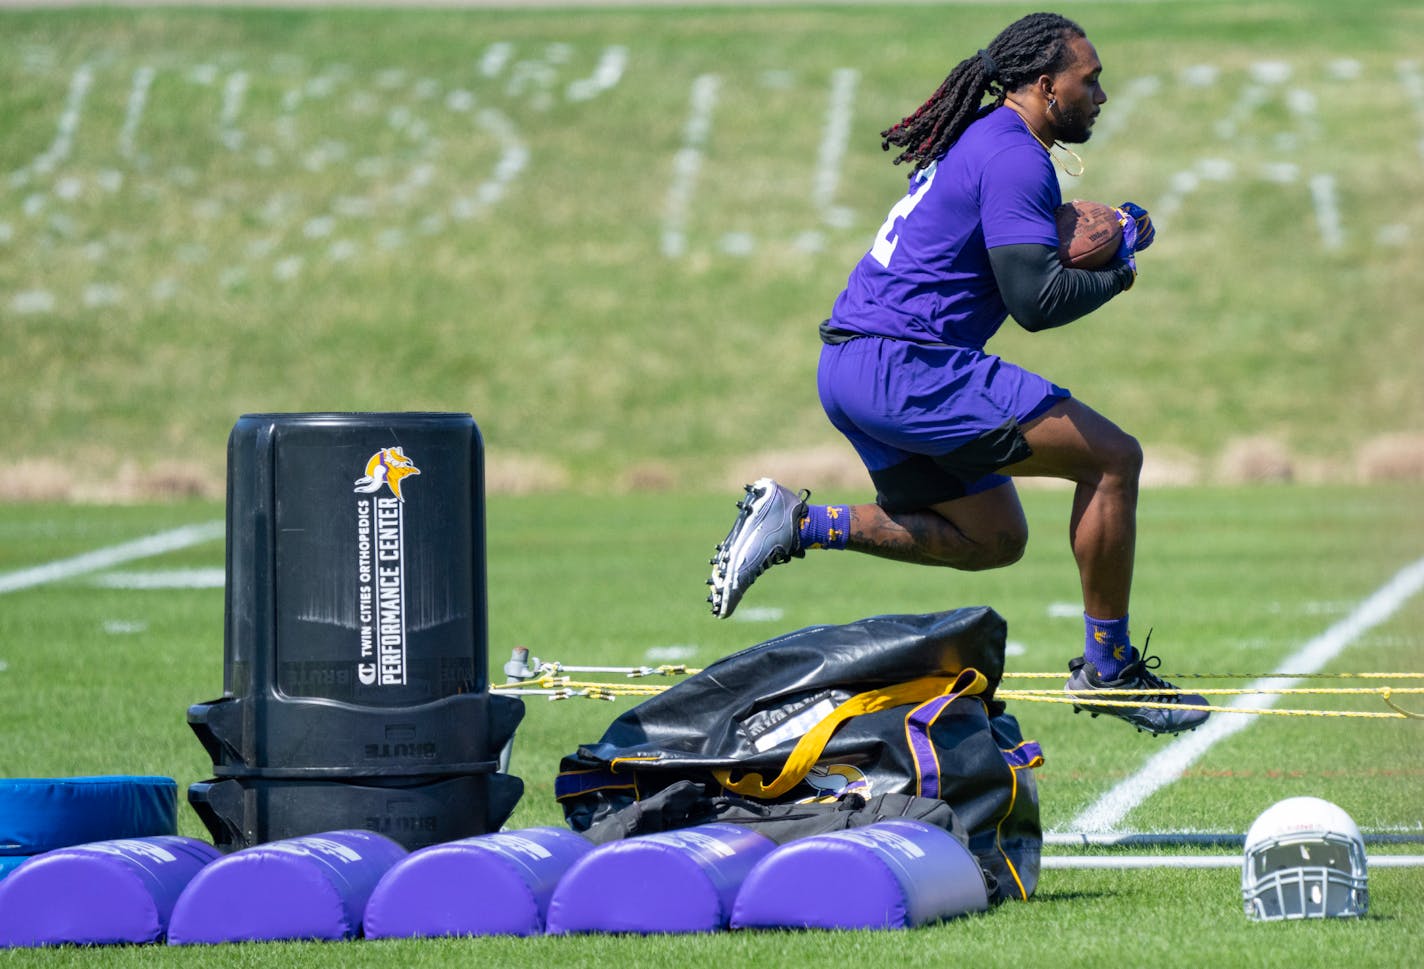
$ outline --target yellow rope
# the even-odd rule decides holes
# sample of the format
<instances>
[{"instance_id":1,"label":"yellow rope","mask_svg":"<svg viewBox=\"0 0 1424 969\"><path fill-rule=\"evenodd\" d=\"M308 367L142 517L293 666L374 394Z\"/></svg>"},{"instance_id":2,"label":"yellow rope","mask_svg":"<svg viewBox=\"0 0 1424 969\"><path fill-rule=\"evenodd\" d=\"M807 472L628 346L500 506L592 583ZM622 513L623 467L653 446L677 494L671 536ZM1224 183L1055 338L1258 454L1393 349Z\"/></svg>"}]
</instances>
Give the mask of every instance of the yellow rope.
<instances>
[{"instance_id":1,"label":"yellow rope","mask_svg":"<svg viewBox=\"0 0 1424 969\"><path fill-rule=\"evenodd\" d=\"M1424 687L1405 687L1401 688L1379 687L1375 688L1270 688L1248 689L1211 689L1185 690L1177 688L1148 690L1136 689L1097 689L1080 691L1027 689L1023 690L999 690L996 695L1001 697L1007 695L1019 698L1035 695L1060 695L1067 694L1082 697L1138 696L1148 693L1155 695L1179 695L1189 693L1206 696L1301 695L1370 695L1386 697L1392 694L1424 694Z\"/></svg>"},{"instance_id":2,"label":"yellow rope","mask_svg":"<svg viewBox=\"0 0 1424 969\"><path fill-rule=\"evenodd\" d=\"M1193 690L1170 688L1148 691L1125 689L1100 689L1074 692L1063 689L998 689L996 699L1080 705L1084 709L1115 707L1206 710L1210 712L1279 716L1424 720L1424 714L1411 712L1396 704L1392 697L1424 695L1424 687L1378 687L1256 688L1212 688ZM562 672L577 668L547 661L539 666L535 677L490 686L491 691L545 695L552 700L580 698L613 700L621 696L648 698L665 692L669 687L663 684L575 680ZM1393 712L1314 710L1290 710L1135 700L1144 693L1161 697L1191 693L1203 696L1305 695L1377 695ZM1170 679L1367 679L1424 680L1424 673L1392 673L1360 672L1352 673L1172 673ZM702 671L681 665L668 664L656 667L641 667L624 670L609 668L607 672L624 672L627 678L694 674ZM1064 679L1063 674L1048 672L1005 672L1003 679Z\"/></svg>"},{"instance_id":3,"label":"yellow rope","mask_svg":"<svg viewBox=\"0 0 1424 969\"><path fill-rule=\"evenodd\" d=\"M1214 713L1224 713L1278 716L1377 719L1424 719L1424 715L1411 713L1391 702L1387 693L1382 695L1384 702L1397 712L1390 713L1364 711L1294 710L1273 708L1223 707L1206 704L1194 704L1141 701L1098 699L1099 691L1093 691L1091 703L1087 702L1087 695L1064 692L1056 695L1041 691L998 690L994 696L998 699L1009 699L1034 702L1077 704L1090 712L1097 707L1121 707L1187 710L1202 710Z\"/></svg>"},{"instance_id":4,"label":"yellow rope","mask_svg":"<svg viewBox=\"0 0 1424 969\"><path fill-rule=\"evenodd\" d=\"M535 678L501 684L490 684L490 690L515 692L526 688L545 689L566 689L570 690L597 689L625 695L655 695L663 692L669 687L658 684L611 683L592 681L577 681L568 676L543 675Z\"/></svg>"},{"instance_id":5,"label":"yellow rope","mask_svg":"<svg viewBox=\"0 0 1424 969\"><path fill-rule=\"evenodd\" d=\"M1212 678L1219 679L1413 679L1424 679L1424 673L1344 672L1346 673L1178 673L1162 674L1162 678L1167 680ZM1066 674L1054 672L1023 672L1005 671L1002 675L1002 679L1065 679Z\"/></svg>"}]
</instances>

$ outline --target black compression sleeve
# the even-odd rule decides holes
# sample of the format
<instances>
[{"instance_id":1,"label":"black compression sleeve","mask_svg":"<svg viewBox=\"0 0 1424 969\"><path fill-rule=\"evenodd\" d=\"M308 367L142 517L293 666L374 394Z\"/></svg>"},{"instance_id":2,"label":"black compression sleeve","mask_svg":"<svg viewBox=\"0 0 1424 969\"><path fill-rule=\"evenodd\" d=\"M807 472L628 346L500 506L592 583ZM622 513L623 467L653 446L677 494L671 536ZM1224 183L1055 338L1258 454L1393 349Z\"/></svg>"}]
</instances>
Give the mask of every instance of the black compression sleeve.
<instances>
[{"instance_id":1,"label":"black compression sleeve","mask_svg":"<svg viewBox=\"0 0 1424 969\"><path fill-rule=\"evenodd\" d=\"M990 262L1002 296L1011 315L1025 330L1036 331L1062 326L1090 313L1133 284L1134 274L1125 262L1117 262L1102 270L1081 270L1064 268L1055 248L1036 244L1017 244L989 248Z\"/></svg>"}]
</instances>

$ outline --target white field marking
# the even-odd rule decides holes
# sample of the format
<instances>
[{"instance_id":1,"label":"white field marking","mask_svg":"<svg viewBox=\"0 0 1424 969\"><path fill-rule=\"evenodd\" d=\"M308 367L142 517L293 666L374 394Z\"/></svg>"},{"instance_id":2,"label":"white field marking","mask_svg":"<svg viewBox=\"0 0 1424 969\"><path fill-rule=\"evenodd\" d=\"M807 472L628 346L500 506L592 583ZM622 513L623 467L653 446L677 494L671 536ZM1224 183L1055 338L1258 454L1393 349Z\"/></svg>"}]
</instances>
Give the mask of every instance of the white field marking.
<instances>
[{"instance_id":1,"label":"white field marking","mask_svg":"<svg viewBox=\"0 0 1424 969\"><path fill-rule=\"evenodd\" d=\"M11 592L107 569L131 561L154 556L219 539L225 536L225 521L212 521L153 534L136 540L82 554L31 568L0 574L0 594Z\"/></svg>"},{"instance_id":2,"label":"white field marking","mask_svg":"<svg viewBox=\"0 0 1424 969\"><path fill-rule=\"evenodd\" d=\"M1100 833L1071 832L1045 833L1043 840L1045 845L1063 847L1210 847L1243 849L1245 840L1244 832L1222 832L1182 831L1178 832L1122 832ZM1411 825L1389 825L1374 827L1362 833L1365 844L1424 844L1424 829L1416 823Z\"/></svg>"},{"instance_id":3,"label":"white field marking","mask_svg":"<svg viewBox=\"0 0 1424 969\"><path fill-rule=\"evenodd\" d=\"M1333 80L1346 81L1358 80L1363 75L1363 64L1358 60L1351 58L1341 58L1330 61L1326 66L1327 76Z\"/></svg>"},{"instance_id":4,"label":"white field marking","mask_svg":"<svg viewBox=\"0 0 1424 969\"><path fill-rule=\"evenodd\" d=\"M546 110L552 106L553 98L550 92L557 79L557 69L547 61L537 60L521 60L512 67L505 89L506 96L515 97L529 94L529 104L537 110Z\"/></svg>"},{"instance_id":5,"label":"white field marking","mask_svg":"<svg viewBox=\"0 0 1424 969\"><path fill-rule=\"evenodd\" d=\"M293 255L278 260L272 267L272 277L281 282L290 282L296 279L301 275L305 263L303 256Z\"/></svg>"},{"instance_id":6,"label":"white field marking","mask_svg":"<svg viewBox=\"0 0 1424 969\"><path fill-rule=\"evenodd\" d=\"M93 70L87 63L76 69L71 79L64 108L58 121L55 138L48 148L31 162L26 170L46 176L71 154L74 138L79 127L83 105L93 81Z\"/></svg>"},{"instance_id":7,"label":"white field marking","mask_svg":"<svg viewBox=\"0 0 1424 969\"><path fill-rule=\"evenodd\" d=\"M1243 856L1198 855L1076 856L1049 856L1041 858L1041 866L1045 869L1107 869L1118 870L1172 868L1177 869L1212 869L1217 868L1240 869L1243 863ZM1424 867L1424 855L1372 855L1367 858L1368 868L1401 867Z\"/></svg>"},{"instance_id":8,"label":"white field marking","mask_svg":"<svg viewBox=\"0 0 1424 969\"><path fill-rule=\"evenodd\" d=\"M1123 780L1070 822L1070 831L1110 832L1122 819L1162 788L1178 780L1187 769L1218 743L1248 727L1256 717L1244 714L1219 714L1195 731L1182 736L1147 761L1136 773ZM1390 618L1406 602L1424 587L1424 557L1401 569L1351 613L1300 648L1272 672L1313 673L1320 670L1366 632ZM1266 708L1276 705L1280 694L1253 694L1237 697L1231 705L1237 707ZM1251 685L1256 688L1287 689L1301 684L1297 679L1262 678Z\"/></svg>"},{"instance_id":9,"label":"white field marking","mask_svg":"<svg viewBox=\"0 0 1424 969\"><path fill-rule=\"evenodd\" d=\"M1244 85L1240 94L1225 117L1216 123L1215 132L1222 141L1230 141L1236 138L1243 123L1263 104L1270 98L1266 88L1255 83Z\"/></svg>"},{"instance_id":10,"label":"white field marking","mask_svg":"<svg viewBox=\"0 0 1424 969\"><path fill-rule=\"evenodd\" d=\"M512 57L514 49L513 44L506 42L496 42L489 46L480 59L479 68L481 74L487 78L494 78L498 76Z\"/></svg>"},{"instance_id":11,"label":"white field marking","mask_svg":"<svg viewBox=\"0 0 1424 969\"><path fill-rule=\"evenodd\" d=\"M1388 223L1378 226L1375 235L1375 243L1381 247L1395 249L1404 247L1410 242L1411 232L1409 225L1402 223Z\"/></svg>"},{"instance_id":12,"label":"white field marking","mask_svg":"<svg viewBox=\"0 0 1424 969\"><path fill-rule=\"evenodd\" d=\"M192 83L209 88L215 83L219 73L217 66L210 63L199 63L191 67L186 78Z\"/></svg>"},{"instance_id":13,"label":"white field marking","mask_svg":"<svg viewBox=\"0 0 1424 969\"><path fill-rule=\"evenodd\" d=\"M1250 65L1248 72L1252 79L1261 84L1269 86L1276 86L1283 85L1293 75L1293 70L1290 64L1282 61L1259 61Z\"/></svg>"},{"instance_id":14,"label":"white field marking","mask_svg":"<svg viewBox=\"0 0 1424 969\"><path fill-rule=\"evenodd\" d=\"M1154 222L1162 223L1181 209L1187 197L1197 191L1204 182L1229 182L1236 176L1236 166L1228 160L1217 158L1202 158L1193 167L1173 174L1169 179L1169 191L1163 195L1153 211Z\"/></svg>"},{"instance_id":15,"label":"white field marking","mask_svg":"<svg viewBox=\"0 0 1424 969\"><path fill-rule=\"evenodd\" d=\"M103 631L111 635L130 635L147 631L148 625L145 621L125 620L106 620L102 625Z\"/></svg>"},{"instance_id":16,"label":"white field marking","mask_svg":"<svg viewBox=\"0 0 1424 969\"><path fill-rule=\"evenodd\" d=\"M718 242L718 251L728 255L744 257L753 255L757 248L757 239L753 234L745 231L733 231L722 234Z\"/></svg>"},{"instance_id":17,"label":"white field marking","mask_svg":"<svg viewBox=\"0 0 1424 969\"><path fill-rule=\"evenodd\" d=\"M131 159L135 157L137 133L145 111L149 95L156 73L154 68L144 65L134 71L124 117L118 139L118 149L122 158Z\"/></svg>"},{"instance_id":18,"label":"white field marking","mask_svg":"<svg viewBox=\"0 0 1424 969\"><path fill-rule=\"evenodd\" d=\"M598 63L589 77L572 81L567 85L565 97L572 102L587 101L616 86L621 80L628 61L628 48L621 45L612 45L604 49Z\"/></svg>"},{"instance_id":19,"label":"white field marking","mask_svg":"<svg viewBox=\"0 0 1424 969\"><path fill-rule=\"evenodd\" d=\"M1320 234L1323 247L1328 251L1338 251L1344 248L1344 236L1334 177L1327 174L1312 176L1309 184L1317 224Z\"/></svg>"},{"instance_id":20,"label":"white field marking","mask_svg":"<svg viewBox=\"0 0 1424 969\"><path fill-rule=\"evenodd\" d=\"M1412 60L1398 62L1396 70L1398 78L1404 91L1406 101L1414 106L1414 114L1421 130L1421 136L1415 143L1421 158L1424 158L1424 75L1421 71L1419 62Z\"/></svg>"},{"instance_id":21,"label":"white field marking","mask_svg":"<svg viewBox=\"0 0 1424 969\"><path fill-rule=\"evenodd\" d=\"M224 85L218 123L220 141L230 150L235 151L242 147L243 133L235 127L241 113L249 83L248 74L243 71L236 71L229 75Z\"/></svg>"},{"instance_id":22,"label":"white field marking","mask_svg":"<svg viewBox=\"0 0 1424 969\"><path fill-rule=\"evenodd\" d=\"M1244 122L1267 98L1264 88L1256 85L1250 85L1244 88L1229 113L1214 125L1214 130L1220 140L1230 142L1236 139Z\"/></svg>"},{"instance_id":23,"label":"white field marking","mask_svg":"<svg viewBox=\"0 0 1424 969\"><path fill-rule=\"evenodd\" d=\"M475 107L477 99L473 93L464 89L457 89L449 92L444 99L444 103L447 109L459 113L467 113Z\"/></svg>"},{"instance_id":24,"label":"white field marking","mask_svg":"<svg viewBox=\"0 0 1424 969\"><path fill-rule=\"evenodd\" d=\"M684 129L683 145L673 158L673 174L665 201L661 246L664 256L675 259L683 256L687 250L686 231L691 200L702 164L704 148L710 132L712 117L718 98L720 79L717 75L706 74L696 77L691 86L689 114Z\"/></svg>"},{"instance_id":25,"label":"white field marking","mask_svg":"<svg viewBox=\"0 0 1424 969\"><path fill-rule=\"evenodd\" d=\"M666 646L652 647L645 651L645 660L652 662L674 662L687 660L692 658L698 653L698 646L690 644L675 644Z\"/></svg>"},{"instance_id":26,"label":"white field marking","mask_svg":"<svg viewBox=\"0 0 1424 969\"><path fill-rule=\"evenodd\" d=\"M763 606L761 607L744 607L735 612L732 617L734 621L757 623L780 621L784 616L784 609L772 606Z\"/></svg>"},{"instance_id":27,"label":"white field marking","mask_svg":"<svg viewBox=\"0 0 1424 969\"><path fill-rule=\"evenodd\" d=\"M199 589L222 588L225 584L225 568L209 568L205 569L170 569L166 570L109 572L96 575L90 580L92 585L103 588L131 590L174 589Z\"/></svg>"},{"instance_id":28,"label":"white field marking","mask_svg":"<svg viewBox=\"0 0 1424 969\"><path fill-rule=\"evenodd\" d=\"M319 239L331 236L335 228L335 219L327 214L309 219L302 227L302 235L309 239Z\"/></svg>"},{"instance_id":29,"label":"white field marking","mask_svg":"<svg viewBox=\"0 0 1424 969\"><path fill-rule=\"evenodd\" d=\"M1312 135L1317 135L1319 131L1318 117L1319 113L1319 99L1313 92L1307 89L1293 87L1285 95L1286 106L1299 123Z\"/></svg>"},{"instance_id":30,"label":"white field marking","mask_svg":"<svg viewBox=\"0 0 1424 969\"><path fill-rule=\"evenodd\" d=\"M518 128L501 111L486 107L477 112L475 118L477 126L492 136L501 149L501 154L490 176L475 187L473 194L456 199L451 208L451 215L458 220L470 218L494 206L503 199L510 184L522 173L530 158L529 149L520 138Z\"/></svg>"},{"instance_id":31,"label":"white field marking","mask_svg":"<svg viewBox=\"0 0 1424 969\"><path fill-rule=\"evenodd\" d=\"M1161 90L1162 84L1160 77L1151 75L1134 78L1124 84L1120 92L1114 90L1111 100L1111 107L1104 112L1103 119L1093 127L1093 142L1095 147L1110 140L1126 126L1136 108Z\"/></svg>"},{"instance_id":32,"label":"white field marking","mask_svg":"<svg viewBox=\"0 0 1424 969\"><path fill-rule=\"evenodd\" d=\"M1294 183L1299 180L1300 174L1299 166L1293 162L1273 162L1262 164L1259 169L1259 177L1266 182L1285 185Z\"/></svg>"},{"instance_id":33,"label":"white field marking","mask_svg":"<svg viewBox=\"0 0 1424 969\"><path fill-rule=\"evenodd\" d=\"M1066 618L1081 619L1085 613L1080 603L1066 602L1056 602L1048 604L1047 615L1051 618Z\"/></svg>"},{"instance_id":34,"label":"white field marking","mask_svg":"<svg viewBox=\"0 0 1424 969\"><path fill-rule=\"evenodd\" d=\"M844 227L853 220L852 214L844 208L835 205L840 179L850 135L852 114L860 73L852 68L839 68L832 72L825 124L813 181L812 203L824 223L838 227Z\"/></svg>"},{"instance_id":35,"label":"white field marking","mask_svg":"<svg viewBox=\"0 0 1424 969\"><path fill-rule=\"evenodd\" d=\"M1015 641L1010 641L1006 643L1005 652L1005 656L1021 656L1026 654L1027 648L1023 643Z\"/></svg>"},{"instance_id":36,"label":"white field marking","mask_svg":"<svg viewBox=\"0 0 1424 969\"><path fill-rule=\"evenodd\" d=\"M1187 67L1179 73L1179 81L1189 87L1203 88L1213 86L1220 77L1220 70L1216 65L1206 64L1200 64Z\"/></svg>"},{"instance_id":37,"label":"white field marking","mask_svg":"<svg viewBox=\"0 0 1424 969\"><path fill-rule=\"evenodd\" d=\"M57 302L53 293L47 290L39 289L22 290L14 294L10 302L11 311L23 315L45 313L50 313L55 310Z\"/></svg>"},{"instance_id":38,"label":"white field marking","mask_svg":"<svg viewBox=\"0 0 1424 969\"><path fill-rule=\"evenodd\" d=\"M125 292L121 286L111 283L96 283L88 283L83 289L82 298L83 305L87 308L94 309L116 306L124 302Z\"/></svg>"}]
</instances>

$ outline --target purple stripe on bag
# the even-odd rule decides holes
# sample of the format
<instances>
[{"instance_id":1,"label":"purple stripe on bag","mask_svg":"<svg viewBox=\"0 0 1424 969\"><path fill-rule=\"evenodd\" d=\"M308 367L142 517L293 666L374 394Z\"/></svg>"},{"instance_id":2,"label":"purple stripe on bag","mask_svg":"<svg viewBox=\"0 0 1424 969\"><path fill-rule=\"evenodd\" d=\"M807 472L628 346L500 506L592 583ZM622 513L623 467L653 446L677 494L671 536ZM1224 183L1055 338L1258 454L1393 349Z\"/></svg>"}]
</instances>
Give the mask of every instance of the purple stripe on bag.
<instances>
[{"instance_id":1,"label":"purple stripe on bag","mask_svg":"<svg viewBox=\"0 0 1424 969\"><path fill-rule=\"evenodd\" d=\"M1044 761L1043 753L1040 745L1035 741L1026 741L1019 746L1011 750L1002 750L1005 761L1010 767L1021 768L1037 767Z\"/></svg>"},{"instance_id":2,"label":"purple stripe on bag","mask_svg":"<svg viewBox=\"0 0 1424 969\"><path fill-rule=\"evenodd\" d=\"M915 762L917 775L920 779L918 795L928 798L940 797L940 779L938 759L929 735L929 728L948 705L961 694L951 693L933 699L913 709L907 718L907 735L910 751Z\"/></svg>"}]
</instances>

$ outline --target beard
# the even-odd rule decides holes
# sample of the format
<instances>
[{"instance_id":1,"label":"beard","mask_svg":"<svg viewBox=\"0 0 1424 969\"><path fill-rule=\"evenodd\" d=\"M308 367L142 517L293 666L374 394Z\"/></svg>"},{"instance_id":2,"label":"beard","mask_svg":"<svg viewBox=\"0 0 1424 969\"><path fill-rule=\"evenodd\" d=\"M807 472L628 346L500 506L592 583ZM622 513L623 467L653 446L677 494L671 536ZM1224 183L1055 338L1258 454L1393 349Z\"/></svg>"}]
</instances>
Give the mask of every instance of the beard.
<instances>
[{"instance_id":1,"label":"beard","mask_svg":"<svg viewBox=\"0 0 1424 969\"><path fill-rule=\"evenodd\" d=\"M1091 127L1094 119L1092 115L1086 111L1078 108L1064 108L1055 103L1051 115L1057 141L1067 144L1079 144L1088 141L1091 136Z\"/></svg>"}]
</instances>

